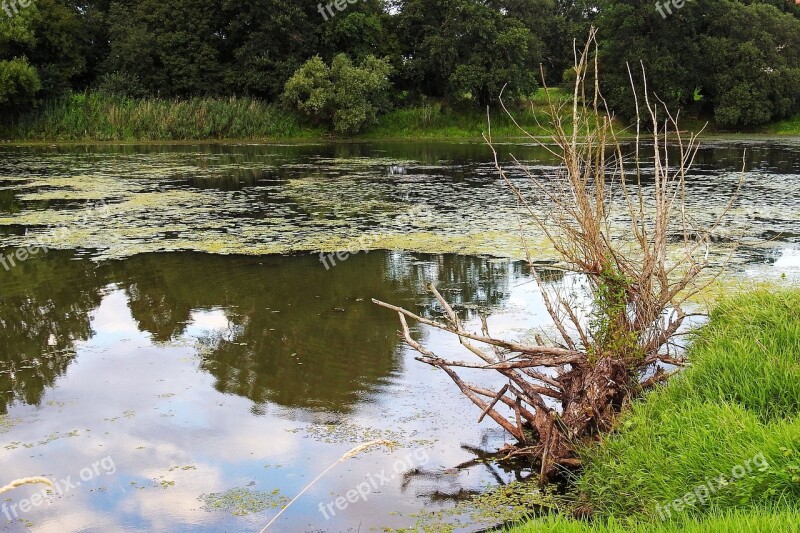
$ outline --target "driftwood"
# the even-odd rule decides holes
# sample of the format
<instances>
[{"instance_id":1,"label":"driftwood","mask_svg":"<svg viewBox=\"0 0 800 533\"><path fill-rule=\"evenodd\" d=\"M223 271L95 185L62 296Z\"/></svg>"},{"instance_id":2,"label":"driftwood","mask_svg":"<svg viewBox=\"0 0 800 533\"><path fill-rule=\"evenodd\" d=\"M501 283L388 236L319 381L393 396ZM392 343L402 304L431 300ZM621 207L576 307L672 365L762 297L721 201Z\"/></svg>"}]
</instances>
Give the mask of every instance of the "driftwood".
<instances>
[{"instance_id":1,"label":"driftwood","mask_svg":"<svg viewBox=\"0 0 800 533\"><path fill-rule=\"evenodd\" d=\"M688 298L705 288L720 273L700 276L712 266L707 243L732 205L704 227L692 220L685 208L685 180L699 146L696 134L685 138L672 114L659 119L660 107L650 101L643 70L644 95L643 106L651 121L648 148L652 147L653 159L646 167L640 154L642 125L637 118L634 154L625 154L599 90L595 30L581 53L576 52L576 81L571 103L549 103L549 115L554 133L549 145L529 135L530 139L561 159L561 168L556 175L538 177L514 160L534 185L537 194L531 199L512 181L500 163L489 132L485 140L494 153L496 169L515 196L522 211L549 240L567 270L580 274L588 281L590 305L583 305L570 295L546 286L528 254L528 260L559 338L547 343L539 334L532 345L491 337L484 318L481 333L467 330L455 311L433 284L429 287L442 309L446 321L432 320L386 302L372 301L398 314L403 340L419 353L418 360L443 370L480 410L479 421L488 416L518 441L504 448L508 456L529 455L541 462L540 479L543 484L562 469L579 467L576 445L611 430L621 409L634 395L669 378L672 368L685 364L674 341L688 315L683 306ZM441 358L413 338L407 320L452 333L473 357L462 361ZM498 391L463 381L457 369L481 369L500 373L508 381ZM612 212L621 205L623 223L612 224ZM669 142L680 158L671 164L667 152ZM644 174L649 174L652 183L643 184Z\"/></svg>"}]
</instances>

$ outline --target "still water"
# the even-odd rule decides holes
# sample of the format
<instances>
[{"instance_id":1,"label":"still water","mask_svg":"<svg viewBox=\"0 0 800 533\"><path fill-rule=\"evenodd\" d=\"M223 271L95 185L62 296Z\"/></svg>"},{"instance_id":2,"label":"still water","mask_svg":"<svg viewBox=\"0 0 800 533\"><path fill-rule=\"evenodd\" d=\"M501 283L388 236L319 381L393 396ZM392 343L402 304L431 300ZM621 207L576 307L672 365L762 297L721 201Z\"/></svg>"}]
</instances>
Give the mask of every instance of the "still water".
<instances>
[{"instance_id":1,"label":"still water","mask_svg":"<svg viewBox=\"0 0 800 533\"><path fill-rule=\"evenodd\" d=\"M27 475L58 479L57 492L38 504L30 497L42 489L31 485L7 494L9 505L29 497L33 506L1 509L0 526L9 531L258 531L306 485L352 447L378 438L396 442L394 451L376 447L339 464L299 499L270 531L375 531L419 525L419 511L445 508L492 485L526 477L525 467L510 472L485 458L508 438L487 421L476 425L478 413L443 374L414 360L414 354L398 341L396 316L371 304L371 297L400 304L429 317L438 315L424 284L434 281L475 328L484 313L493 333L523 339L546 322L538 291L521 261L516 213L481 144L375 144L280 146L220 145L52 147L0 147L0 252L5 257L22 247L45 241L49 249L0 271L0 484ZM716 142L701 151L689 191L698 216L720 209L736 183L745 147L746 187L727 229L745 240L731 269L731 278L780 280L800 277L800 143L766 140L758 143ZM439 332L417 327L413 334L440 355L464 358L456 342ZM549 172L554 162L530 145L506 147L538 172ZM325 266L314 250L356 250L371 248ZM335 500L360 487L365 494L338 506ZM575 280L552 273L547 283L568 284ZM730 239L723 234L715 244L723 250ZM536 259L550 258L544 248Z\"/></svg>"}]
</instances>

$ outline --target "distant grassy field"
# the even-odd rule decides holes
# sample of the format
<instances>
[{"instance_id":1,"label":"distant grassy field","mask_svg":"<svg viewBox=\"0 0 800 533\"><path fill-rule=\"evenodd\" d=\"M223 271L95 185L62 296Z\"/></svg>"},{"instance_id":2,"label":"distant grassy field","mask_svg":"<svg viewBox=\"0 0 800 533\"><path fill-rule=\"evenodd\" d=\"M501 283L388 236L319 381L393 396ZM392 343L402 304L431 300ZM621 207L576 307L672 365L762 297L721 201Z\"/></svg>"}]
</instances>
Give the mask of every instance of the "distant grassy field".
<instances>
[{"instance_id":1,"label":"distant grassy field","mask_svg":"<svg viewBox=\"0 0 800 533\"><path fill-rule=\"evenodd\" d=\"M592 511L595 522L591 524L558 517L534 520L512 531L604 532L609 531L800 531L800 338L800 289L776 292L761 290L723 301L712 314L710 323L697 333L690 354L691 367L637 404L620 421L619 430L599 443L581 451L585 469L575 483L577 505Z\"/></svg>"}]
</instances>

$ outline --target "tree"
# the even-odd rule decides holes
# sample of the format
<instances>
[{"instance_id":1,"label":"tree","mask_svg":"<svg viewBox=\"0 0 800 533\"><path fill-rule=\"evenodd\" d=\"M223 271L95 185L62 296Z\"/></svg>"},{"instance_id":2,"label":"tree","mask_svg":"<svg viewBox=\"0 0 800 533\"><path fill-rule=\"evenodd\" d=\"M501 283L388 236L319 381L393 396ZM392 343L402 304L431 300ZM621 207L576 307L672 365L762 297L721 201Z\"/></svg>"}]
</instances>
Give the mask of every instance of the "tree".
<instances>
[{"instance_id":1,"label":"tree","mask_svg":"<svg viewBox=\"0 0 800 533\"><path fill-rule=\"evenodd\" d=\"M763 2L744 3L737 0L705 0L701 2L689 2L664 17L649 0L602 0L598 19L603 90L612 110L627 119L634 115L634 100L629 80L628 64L637 77L640 63L647 69L650 95L661 99L672 109L693 109L714 115L721 126L753 127L798 111L797 79L800 62L800 22L793 16Z\"/></svg>"},{"instance_id":2,"label":"tree","mask_svg":"<svg viewBox=\"0 0 800 533\"><path fill-rule=\"evenodd\" d=\"M287 105L298 110L318 123L327 122L339 133L356 133L363 127L374 123L379 112L388 105L388 92L391 86L388 77L391 72L391 68L387 60L368 56L357 67L347 55L339 54L333 60L329 68L318 55L309 60L287 81L282 98Z\"/></svg>"},{"instance_id":3,"label":"tree","mask_svg":"<svg viewBox=\"0 0 800 533\"><path fill-rule=\"evenodd\" d=\"M700 21L713 12L719 0L686 3L683 8L674 12L666 22L650 0L602 0L597 21L600 59L602 67L602 90L612 110L625 118L632 118L636 112L629 74L628 65L639 83L640 64L644 65L648 79L648 88L651 93L664 101L669 108L675 110L688 107L692 102L700 78L698 60L701 55L707 52L701 48L699 41Z\"/></svg>"},{"instance_id":4,"label":"tree","mask_svg":"<svg viewBox=\"0 0 800 533\"><path fill-rule=\"evenodd\" d=\"M544 46L540 37L530 28L530 20L525 9L533 2L485 2L473 0L409 0L402 3L398 21L398 29L406 60L401 74L401 86L411 88L424 94L484 105L496 100L505 84L509 94L529 94L537 87L538 71Z\"/></svg>"},{"instance_id":5,"label":"tree","mask_svg":"<svg viewBox=\"0 0 800 533\"><path fill-rule=\"evenodd\" d=\"M318 41L316 21L323 22L312 3L299 0L224 0L222 4L225 37L221 59L226 66L226 90L231 93L251 95L274 100L282 93L285 83L300 66L318 51Z\"/></svg>"},{"instance_id":6,"label":"tree","mask_svg":"<svg viewBox=\"0 0 800 533\"><path fill-rule=\"evenodd\" d=\"M318 26L319 40L319 53L325 61L331 61L338 53L344 53L351 57L356 63L371 55L377 57L388 57L394 66L399 65L400 42L392 27L393 17L386 12L383 0L366 0L348 6L346 10L330 18Z\"/></svg>"},{"instance_id":7,"label":"tree","mask_svg":"<svg viewBox=\"0 0 800 533\"><path fill-rule=\"evenodd\" d=\"M36 92L40 89L41 85L37 70L30 64L25 52L35 45L36 41L33 28L41 16L34 3L12 17L6 17L4 13L0 14L0 108L14 108L18 109L33 102Z\"/></svg>"},{"instance_id":8,"label":"tree","mask_svg":"<svg viewBox=\"0 0 800 533\"><path fill-rule=\"evenodd\" d=\"M57 96L73 87L73 82L83 76L87 67L86 54L93 43L86 40L86 28L79 8L61 0L37 0L36 5L40 14L33 28L36 38L36 44L32 48L28 56L32 64L36 66L41 82L42 88L41 97L48 98Z\"/></svg>"},{"instance_id":9,"label":"tree","mask_svg":"<svg viewBox=\"0 0 800 533\"><path fill-rule=\"evenodd\" d=\"M216 0L129 0L111 3L108 19L110 44L110 53L104 65L104 72L122 72L136 76L150 92L167 96L184 96L214 94L222 92L223 71L220 61L220 49L222 38L220 9Z\"/></svg>"},{"instance_id":10,"label":"tree","mask_svg":"<svg viewBox=\"0 0 800 533\"><path fill-rule=\"evenodd\" d=\"M800 20L782 13L770 5L758 4L746 5L735 3L721 16L713 20L706 35L701 38L701 47L709 52L701 85L703 96L713 103L713 111L717 124L724 127L751 127L790 116L800 110Z\"/></svg>"}]
</instances>

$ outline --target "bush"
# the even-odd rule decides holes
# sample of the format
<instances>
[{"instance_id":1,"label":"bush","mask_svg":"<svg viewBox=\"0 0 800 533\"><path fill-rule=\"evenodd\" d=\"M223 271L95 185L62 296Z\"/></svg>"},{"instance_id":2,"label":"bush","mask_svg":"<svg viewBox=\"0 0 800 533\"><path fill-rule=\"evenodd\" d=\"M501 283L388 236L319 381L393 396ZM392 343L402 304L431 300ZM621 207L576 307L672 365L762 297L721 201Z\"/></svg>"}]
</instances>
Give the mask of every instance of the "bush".
<instances>
[{"instance_id":1,"label":"bush","mask_svg":"<svg viewBox=\"0 0 800 533\"><path fill-rule=\"evenodd\" d=\"M28 63L27 59L23 58L16 58L9 61L0 61L0 106L23 106L32 103L35 95L41 86L36 69Z\"/></svg>"},{"instance_id":2,"label":"bush","mask_svg":"<svg viewBox=\"0 0 800 533\"><path fill-rule=\"evenodd\" d=\"M326 124L332 126L336 132L354 134L364 127L375 123L379 112L388 107L388 93L391 85L388 79L391 69L388 61L369 56L357 67L346 54L339 54L333 60L329 68L318 55L308 61L287 81L282 98L285 104L301 112L317 124Z\"/></svg>"}]
</instances>

